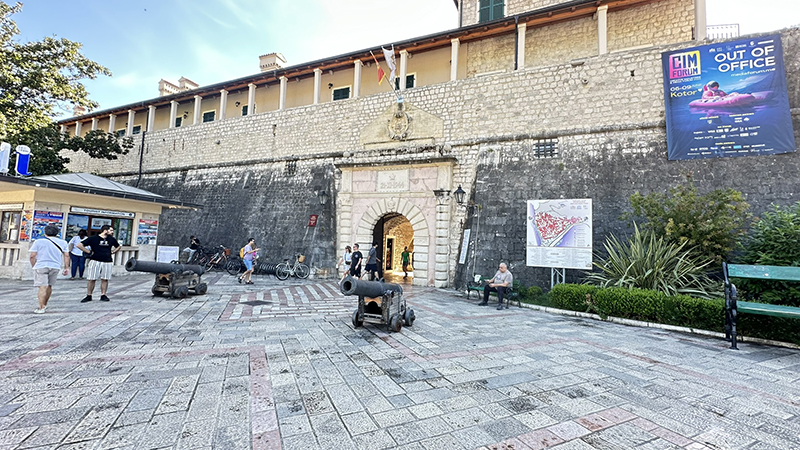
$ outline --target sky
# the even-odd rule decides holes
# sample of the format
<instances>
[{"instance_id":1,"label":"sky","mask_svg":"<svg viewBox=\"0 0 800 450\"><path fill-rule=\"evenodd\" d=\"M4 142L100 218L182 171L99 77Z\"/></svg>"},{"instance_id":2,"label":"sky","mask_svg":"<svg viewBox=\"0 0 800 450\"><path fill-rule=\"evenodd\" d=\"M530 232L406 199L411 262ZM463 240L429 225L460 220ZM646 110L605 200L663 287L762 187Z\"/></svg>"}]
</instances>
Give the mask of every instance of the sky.
<instances>
[{"instance_id":1,"label":"sky","mask_svg":"<svg viewBox=\"0 0 800 450\"><path fill-rule=\"evenodd\" d=\"M107 0L24 0L22 12L13 17L21 31L20 41L37 41L46 36L55 36L82 43L85 56L109 68L113 76L84 81L91 98L103 109L158 97L158 81L163 78L174 83L183 75L202 86L259 73L259 55L278 51L284 55L288 66L369 48L456 28L458 23L457 11L452 0L145 0L129 1ZM739 23L741 34L776 30L800 23L798 0L707 0L707 25ZM71 117L71 111L63 111L59 117Z\"/></svg>"}]
</instances>

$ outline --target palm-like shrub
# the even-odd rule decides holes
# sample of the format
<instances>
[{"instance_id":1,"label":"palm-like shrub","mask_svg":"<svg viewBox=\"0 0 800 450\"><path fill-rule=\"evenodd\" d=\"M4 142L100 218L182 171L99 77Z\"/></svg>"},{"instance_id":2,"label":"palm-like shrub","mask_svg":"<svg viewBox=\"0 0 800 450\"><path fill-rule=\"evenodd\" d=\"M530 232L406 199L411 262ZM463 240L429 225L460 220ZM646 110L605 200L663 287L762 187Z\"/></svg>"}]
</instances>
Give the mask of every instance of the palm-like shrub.
<instances>
[{"instance_id":1,"label":"palm-like shrub","mask_svg":"<svg viewBox=\"0 0 800 450\"><path fill-rule=\"evenodd\" d=\"M594 265L600 270L586 274L586 283L604 287L616 287L649 289L658 291L668 295L682 294L700 298L718 298L722 296L721 282L710 279L706 274L709 266L714 262L712 258L699 256L690 248L686 248L686 242L680 243L670 242L650 231L641 231L634 222L634 233L630 240L622 241L613 235L609 236L604 244L607 257L598 257Z\"/></svg>"}]
</instances>

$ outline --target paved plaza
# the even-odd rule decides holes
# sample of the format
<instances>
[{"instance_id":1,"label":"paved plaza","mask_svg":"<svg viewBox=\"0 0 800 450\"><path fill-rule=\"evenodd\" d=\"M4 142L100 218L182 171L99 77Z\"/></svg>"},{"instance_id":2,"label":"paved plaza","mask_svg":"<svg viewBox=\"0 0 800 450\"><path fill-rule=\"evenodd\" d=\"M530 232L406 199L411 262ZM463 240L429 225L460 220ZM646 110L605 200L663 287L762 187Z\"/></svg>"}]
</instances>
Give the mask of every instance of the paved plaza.
<instances>
[{"instance_id":1,"label":"paved plaza","mask_svg":"<svg viewBox=\"0 0 800 450\"><path fill-rule=\"evenodd\" d=\"M384 449L678 449L800 449L800 350L742 343L738 352L717 338L615 324L515 307L499 312L451 290L405 286L407 303L416 311L417 322L396 334L371 324L355 329L350 318L357 299L341 295L334 281L296 280L278 281L272 277L254 277L255 285L239 285L231 275L214 273L203 277L209 284L208 294L180 300L151 297L152 275L138 274L112 278L108 302L79 303L85 292L85 281L59 280L46 314L36 315L35 290L30 282L0 280L0 449Z\"/></svg>"}]
</instances>

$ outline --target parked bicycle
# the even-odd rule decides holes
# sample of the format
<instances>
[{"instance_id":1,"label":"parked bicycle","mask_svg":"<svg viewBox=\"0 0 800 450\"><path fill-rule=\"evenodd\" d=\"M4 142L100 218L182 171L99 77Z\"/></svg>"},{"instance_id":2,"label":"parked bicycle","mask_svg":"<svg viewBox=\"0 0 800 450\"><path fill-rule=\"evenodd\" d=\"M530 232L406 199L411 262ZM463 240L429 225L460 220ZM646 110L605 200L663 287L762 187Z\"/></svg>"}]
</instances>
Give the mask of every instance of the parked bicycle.
<instances>
[{"instance_id":1,"label":"parked bicycle","mask_svg":"<svg viewBox=\"0 0 800 450\"><path fill-rule=\"evenodd\" d=\"M238 275L240 272L244 272L245 266L242 259L237 256L230 256L228 261L224 269L231 275Z\"/></svg>"},{"instance_id":2,"label":"parked bicycle","mask_svg":"<svg viewBox=\"0 0 800 450\"><path fill-rule=\"evenodd\" d=\"M307 278L310 274L310 268L305 264L303 264L305 256L301 254L297 254L294 264L290 264L288 259L285 260L276 267L276 277L280 280L286 280L291 276L295 276L299 278Z\"/></svg>"},{"instance_id":3,"label":"parked bicycle","mask_svg":"<svg viewBox=\"0 0 800 450\"><path fill-rule=\"evenodd\" d=\"M230 249L223 247L225 246L220 245L216 253L215 253L205 262L204 267L207 272L210 272L217 269L221 270L225 270L229 262Z\"/></svg>"}]
</instances>

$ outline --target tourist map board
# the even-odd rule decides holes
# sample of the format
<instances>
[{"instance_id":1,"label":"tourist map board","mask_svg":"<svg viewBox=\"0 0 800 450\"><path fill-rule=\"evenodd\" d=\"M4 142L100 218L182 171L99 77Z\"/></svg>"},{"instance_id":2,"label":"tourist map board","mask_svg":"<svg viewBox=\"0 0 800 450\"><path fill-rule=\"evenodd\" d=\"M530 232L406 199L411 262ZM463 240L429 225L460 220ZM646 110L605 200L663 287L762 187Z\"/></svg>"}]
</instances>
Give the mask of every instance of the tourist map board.
<instances>
[{"instance_id":1,"label":"tourist map board","mask_svg":"<svg viewBox=\"0 0 800 450\"><path fill-rule=\"evenodd\" d=\"M592 266L592 199L560 199L558 200L527 200L527 251L526 266L564 268L591 270Z\"/></svg>"}]
</instances>

